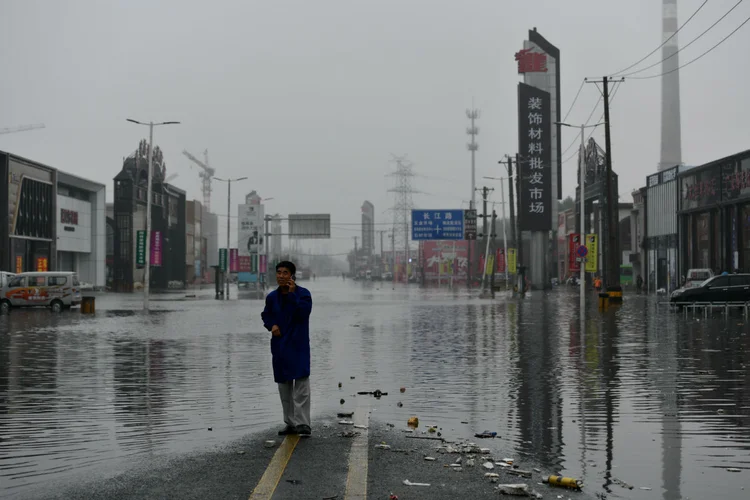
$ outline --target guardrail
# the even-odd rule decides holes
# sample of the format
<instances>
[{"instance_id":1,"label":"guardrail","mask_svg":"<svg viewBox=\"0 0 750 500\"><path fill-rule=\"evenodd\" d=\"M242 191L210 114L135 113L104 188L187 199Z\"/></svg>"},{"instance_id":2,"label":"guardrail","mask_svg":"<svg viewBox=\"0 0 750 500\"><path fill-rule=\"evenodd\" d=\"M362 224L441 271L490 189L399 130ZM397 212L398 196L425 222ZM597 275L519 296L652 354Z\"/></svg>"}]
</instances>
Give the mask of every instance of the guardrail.
<instances>
[{"instance_id":1,"label":"guardrail","mask_svg":"<svg viewBox=\"0 0 750 500\"><path fill-rule=\"evenodd\" d=\"M714 310L719 309L725 317L729 316L730 311L735 310L741 310L744 318L750 317L750 302L660 302L659 305L665 305L671 308L682 308L686 319L688 315L688 311L692 312L692 316L695 317L697 311L701 312L704 318L708 318L710 314L713 314Z\"/></svg>"}]
</instances>

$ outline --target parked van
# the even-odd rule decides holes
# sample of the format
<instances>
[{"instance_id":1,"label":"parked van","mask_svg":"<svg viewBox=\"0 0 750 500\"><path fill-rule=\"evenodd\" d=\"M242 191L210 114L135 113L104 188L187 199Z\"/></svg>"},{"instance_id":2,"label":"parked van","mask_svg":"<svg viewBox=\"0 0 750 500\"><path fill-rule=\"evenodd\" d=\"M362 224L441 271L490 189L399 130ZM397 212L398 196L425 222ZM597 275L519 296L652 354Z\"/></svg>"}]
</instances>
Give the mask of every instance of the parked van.
<instances>
[{"instance_id":1,"label":"parked van","mask_svg":"<svg viewBox=\"0 0 750 500\"><path fill-rule=\"evenodd\" d=\"M0 310L6 314L11 307L25 307L42 306L49 307L55 312L59 312L64 308L68 308L80 304L81 298L77 276L72 272L27 272L18 274L9 279L7 285L3 287L0 299Z\"/></svg>"},{"instance_id":2,"label":"parked van","mask_svg":"<svg viewBox=\"0 0 750 500\"><path fill-rule=\"evenodd\" d=\"M4 289L7 285L10 279L11 278L15 276L15 274L13 273L0 271L0 290Z\"/></svg>"}]
</instances>

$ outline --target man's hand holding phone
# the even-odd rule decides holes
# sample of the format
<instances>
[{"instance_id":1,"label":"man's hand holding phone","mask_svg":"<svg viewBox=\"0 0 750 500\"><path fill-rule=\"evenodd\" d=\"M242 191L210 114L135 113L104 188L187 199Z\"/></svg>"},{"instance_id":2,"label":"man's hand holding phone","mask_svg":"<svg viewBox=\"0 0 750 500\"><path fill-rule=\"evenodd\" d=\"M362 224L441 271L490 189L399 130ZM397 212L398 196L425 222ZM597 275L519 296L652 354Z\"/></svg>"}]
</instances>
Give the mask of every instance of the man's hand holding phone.
<instances>
[{"instance_id":1,"label":"man's hand holding phone","mask_svg":"<svg viewBox=\"0 0 750 500\"><path fill-rule=\"evenodd\" d=\"M288 291L290 292L294 292L296 289L296 284L293 278L290 278L287 282Z\"/></svg>"}]
</instances>

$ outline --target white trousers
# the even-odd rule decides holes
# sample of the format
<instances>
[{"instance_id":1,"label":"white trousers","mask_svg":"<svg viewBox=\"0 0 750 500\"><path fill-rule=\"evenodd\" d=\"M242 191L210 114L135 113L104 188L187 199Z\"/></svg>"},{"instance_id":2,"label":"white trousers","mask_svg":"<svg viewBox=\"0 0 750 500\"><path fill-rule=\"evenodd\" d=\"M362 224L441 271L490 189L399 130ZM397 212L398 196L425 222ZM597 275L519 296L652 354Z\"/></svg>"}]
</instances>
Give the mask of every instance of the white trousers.
<instances>
[{"instance_id":1,"label":"white trousers","mask_svg":"<svg viewBox=\"0 0 750 500\"><path fill-rule=\"evenodd\" d=\"M282 402L284 422L289 426L295 427L299 425L305 425L310 426L310 411L311 407L310 396L310 386L309 377L306 377L287 382L278 384L281 402Z\"/></svg>"}]
</instances>

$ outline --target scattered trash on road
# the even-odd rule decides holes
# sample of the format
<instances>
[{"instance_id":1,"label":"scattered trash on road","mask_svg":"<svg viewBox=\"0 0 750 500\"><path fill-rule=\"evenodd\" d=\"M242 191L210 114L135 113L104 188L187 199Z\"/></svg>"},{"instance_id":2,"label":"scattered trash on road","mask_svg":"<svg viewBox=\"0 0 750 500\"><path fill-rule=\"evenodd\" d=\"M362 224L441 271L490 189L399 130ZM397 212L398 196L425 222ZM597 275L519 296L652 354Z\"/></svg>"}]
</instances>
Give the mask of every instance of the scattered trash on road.
<instances>
[{"instance_id":1,"label":"scattered trash on road","mask_svg":"<svg viewBox=\"0 0 750 500\"><path fill-rule=\"evenodd\" d=\"M350 376L350 379L353 380L355 379L355 376Z\"/></svg>"},{"instance_id":2,"label":"scattered trash on road","mask_svg":"<svg viewBox=\"0 0 750 500\"><path fill-rule=\"evenodd\" d=\"M409 486L429 487L431 485L428 483L414 483L410 481L407 479L406 478L403 482L404 485Z\"/></svg>"},{"instance_id":3,"label":"scattered trash on road","mask_svg":"<svg viewBox=\"0 0 750 500\"><path fill-rule=\"evenodd\" d=\"M496 465L502 467L507 468L511 468L512 466L512 465L505 462L497 462Z\"/></svg>"},{"instance_id":4,"label":"scattered trash on road","mask_svg":"<svg viewBox=\"0 0 750 500\"><path fill-rule=\"evenodd\" d=\"M338 418L349 418L353 417L354 413L355 412L341 412L337 413L337 415Z\"/></svg>"},{"instance_id":5,"label":"scattered trash on road","mask_svg":"<svg viewBox=\"0 0 750 500\"><path fill-rule=\"evenodd\" d=\"M466 463L466 466L470 467L474 467L475 465L475 461L472 457L472 459L468 459Z\"/></svg>"},{"instance_id":6,"label":"scattered trash on road","mask_svg":"<svg viewBox=\"0 0 750 500\"><path fill-rule=\"evenodd\" d=\"M527 484L502 484L497 487L497 490L502 494L516 496L530 496L529 488Z\"/></svg>"},{"instance_id":7,"label":"scattered trash on road","mask_svg":"<svg viewBox=\"0 0 750 500\"><path fill-rule=\"evenodd\" d=\"M379 398L382 396L386 396L389 394L386 392L382 392L380 389L373 391L361 391L357 392L357 395L371 395L375 397L375 398Z\"/></svg>"},{"instance_id":8,"label":"scattered trash on road","mask_svg":"<svg viewBox=\"0 0 750 500\"><path fill-rule=\"evenodd\" d=\"M488 470L493 470L495 466L494 465L492 462L485 462L483 465L484 468Z\"/></svg>"},{"instance_id":9,"label":"scattered trash on road","mask_svg":"<svg viewBox=\"0 0 750 500\"><path fill-rule=\"evenodd\" d=\"M376 445L375 446L376 449L390 450L391 448L391 446L384 443L381 443Z\"/></svg>"},{"instance_id":10,"label":"scattered trash on road","mask_svg":"<svg viewBox=\"0 0 750 500\"><path fill-rule=\"evenodd\" d=\"M399 500L397 495L393 494L392 492L389 497L389 500Z\"/></svg>"},{"instance_id":11,"label":"scattered trash on road","mask_svg":"<svg viewBox=\"0 0 750 500\"><path fill-rule=\"evenodd\" d=\"M339 388L342 388L343 384L342 386L342 382L339 382L338 385Z\"/></svg>"},{"instance_id":12,"label":"scattered trash on road","mask_svg":"<svg viewBox=\"0 0 750 500\"><path fill-rule=\"evenodd\" d=\"M632 490L634 487L626 482L614 477L610 480L612 480L612 482L624 488Z\"/></svg>"},{"instance_id":13,"label":"scattered trash on road","mask_svg":"<svg viewBox=\"0 0 750 500\"><path fill-rule=\"evenodd\" d=\"M572 478L552 475L543 479L543 482L547 483L553 486L563 487L576 490L581 489L582 485L583 485L582 481Z\"/></svg>"},{"instance_id":14,"label":"scattered trash on road","mask_svg":"<svg viewBox=\"0 0 750 500\"><path fill-rule=\"evenodd\" d=\"M418 417L414 416L408 419L407 425L410 427L417 428L419 425L419 421Z\"/></svg>"},{"instance_id":15,"label":"scattered trash on road","mask_svg":"<svg viewBox=\"0 0 750 500\"><path fill-rule=\"evenodd\" d=\"M499 474L495 473L485 473L484 477L489 478L498 478L499 476Z\"/></svg>"},{"instance_id":16,"label":"scattered trash on road","mask_svg":"<svg viewBox=\"0 0 750 500\"><path fill-rule=\"evenodd\" d=\"M512 458L503 458L503 460L502 461L508 464L512 465L514 463L514 459Z\"/></svg>"},{"instance_id":17,"label":"scattered trash on road","mask_svg":"<svg viewBox=\"0 0 750 500\"><path fill-rule=\"evenodd\" d=\"M268 440L264 442L264 447L267 448L271 448L275 446L276 445L276 441L274 440Z\"/></svg>"},{"instance_id":18,"label":"scattered trash on road","mask_svg":"<svg viewBox=\"0 0 750 500\"><path fill-rule=\"evenodd\" d=\"M354 425L354 422L350 420L343 420L338 422L340 423L338 424L345 425Z\"/></svg>"},{"instance_id":19,"label":"scattered trash on road","mask_svg":"<svg viewBox=\"0 0 750 500\"><path fill-rule=\"evenodd\" d=\"M398 402L397 405L399 408L403 407L403 403L402 402Z\"/></svg>"},{"instance_id":20,"label":"scattered trash on road","mask_svg":"<svg viewBox=\"0 0 750 500\"><path fill-rule=\"evenodd\" d=\"M729 467L731 468L727 468L727 471L732 472L741 472L741 469L737 468Z\"/></svg>"},{"instance_id":21,"label":"scattered trash on road","mask_svg":"<svg viewBox=\"0 0 750 500\"><path fill-rule=\"evenodd\" d=\"M243 451L238 451L237 454L239 455L243 455L247 452Z\"/></svg>"},{"instance_id":22,"label":"scattered trash on road","mask_svg":"<svg viewBox=\"0 0 750 500\"><path fill-rule=\"evenodd\" d=\"M429 427L427 431L430 433L435 433L437 432L437 428L435 427Z\"/></svg>"},{"instance_id":23,"label":"scattered trash on road","mask_svg":"<svg viewBox=\"0 0 750 500\"><path fill-rule=\"evenodd\" d=\"M478 434L477 432L474 437L486 439L487 438L494 438L497 436L497 432L491 432L486 430Z\"/></svg>"},{"instance_id":24,"label":"scattered trash on road","mask_svg":"<svg viewBox=\"0 0 750 500\"><path fill-rule=\"evenodd\" d=\"M532 472L530 471L526 471L518 469L509 469L507 472L510 474L518 476L527 478L531 478L532 476Z\"/></svg>"},{"instance_id":25,"label":"scattered trash on road","mask_svg":"<svg viewBox=\"0 0 750 500\"><path fill-rule=\"evenodd\" d=\"M650 491L653 489L649 487L640 487L640 490L646 491Z\"/></svg>"},{"instance_id":26,"label":"scattered trash on road","mask_svg":"<svg viewBox=\"0 0 750 500\"><path fill-rule=\"evenodd\" d=\"M209 431L213 431L213 428L212 427L208 427L207 430Z\"/></svg>"},{"instance_id":27,"label":"scattered trash on road","mask_svg":"<svg viewBox=\"0 0 750 500\"><path fill-rule=\"evenodd\" d=\"M480 448L480 452L483 454L487 454L491 453L491 450L488 448Z\"/></svg>"},{"instance_id":28,"label":"scattered trash on road","mask_svg":"<svg viewBox=\"0 0 750 500\"><path fill-rule=\"evenodd\" d=\"M356 424L355 423L354 428L361 429L365 430L369 428L368 427L364 425Z\"/></svg>"},{"instance_id":29,"label":"scattered trash on road","mask_svg":"<svg viewBox=\"0 0 750 500\"><path fill-rule=\"evenodd\" d=\"M338 499L338 495L332 495L334 496L323 497L323 499L321 500L336 500Z\"/></svg>"},{"instance_id":30,"label":"scattered trash on road","mask_svg":"<svg viewBox=\"0 0 750 500\"><path fill-rule=\"evenodd\" d=\"M360 433L356 431L346 431L340 433L340 436L346 438L351 438L356 437L360 435Z\"/></svg>"},{"instance_id":31,"label":"scattered trash on road","mask_svg":"<svg viewBox=\"0 0 750 500\"><path fill-rule=\"evenodd\" d=\"M345 399L341 398L340 400L340 404L342 405L345 404Z\"/></svg>"},{"instance_id":32,"label":"scattered trash on road","mask_svg":"<svg viewBox=\"0 0 750 500\"><path fill-rule=\"evenodd\" d=\"M425 461L435 461L436 459L437 458L426 456L424 458Z\"/></svg>"},{"instance_id":33,"label":"scattered trash on road","mask_svg":"<svg viewBox=\"0 0 750 500\"><path fill-rule=\"evenodd\" d=\"M401 387L400 390L401 393L405 393L406 389L405 387Z\"/></svg>"},{"instance_id":34,"label":"scattered trash on road","mask_svg":"<svg viewBox=\"0 0 750 500\"><path fill-rule=\"evenodd\" d=\"M534 468L533 470L538 473L541 473L542 472L541 469L537 468Z\"/></svg>"}]
</instances>

